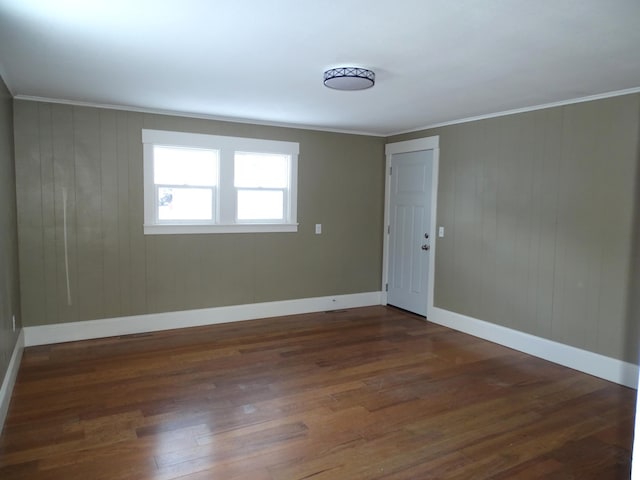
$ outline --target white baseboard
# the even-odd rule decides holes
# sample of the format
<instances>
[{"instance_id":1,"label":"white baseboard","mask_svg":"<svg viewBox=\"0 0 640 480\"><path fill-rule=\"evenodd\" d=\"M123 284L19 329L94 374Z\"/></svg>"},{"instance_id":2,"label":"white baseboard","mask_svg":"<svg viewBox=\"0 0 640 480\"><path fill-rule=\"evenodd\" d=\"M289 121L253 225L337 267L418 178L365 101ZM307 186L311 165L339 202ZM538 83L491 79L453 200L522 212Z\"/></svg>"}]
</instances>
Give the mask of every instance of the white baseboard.
<instances>
[{"instance_id":1,"label":"white baseboard","mask_svg":"<svg viewBox=\"0 0 640 480\"><path fill-rule=\"evenodd\" d=\"M19 335L10 360L4 379L0 388L0 433L2 432L9 407L23 352L25 344L25 339L24 330L22 329Z\"/></svg>"},{"instance_id":2,"label":"white baseboard","mask_svg":"<svg viewBox=\"0 0 640 480\"><path fill-rule=\"evenodd\" d=\"M369 292L364 293L290 300L192 310L130 316L48 325L25 327L25 346L31 346L124 335L240 321L290 315L318 312L330 310L361 307L381 304L381 292Z\"/></svg>"},{"instance_id":3,"label":"white baseboard","mask_svg":"<svg viewBox=\"0 0 640 480\"><path fill-rule=\"evenodd\" d=\"M300 299L183 311L141 315L29 327L23 329L24 336L21 345L30 346L165 330L316 312L331 310L386 304L385 292L369 292L356 294ZM638 388L639 366L622 361L477 319L439 308L432 307L427 320L547 360L632 388ZM4 383L1 395L5 395ZM18 361L15 366L16 374Z\"/></svg>"},{"instance_id":4,"label":"white baseboard","mask_svg":"<svg viewBox=\"0 0 640 480\"><path fill-rule=\"evenodd\" d=\"M433 306L428 317L429 321L438 324L541 358L561 365L623 385L633 388L638 388L638 379L639 369L637 365L532 335L453 312L439 308Z\"/></svg>"}]
</instances>

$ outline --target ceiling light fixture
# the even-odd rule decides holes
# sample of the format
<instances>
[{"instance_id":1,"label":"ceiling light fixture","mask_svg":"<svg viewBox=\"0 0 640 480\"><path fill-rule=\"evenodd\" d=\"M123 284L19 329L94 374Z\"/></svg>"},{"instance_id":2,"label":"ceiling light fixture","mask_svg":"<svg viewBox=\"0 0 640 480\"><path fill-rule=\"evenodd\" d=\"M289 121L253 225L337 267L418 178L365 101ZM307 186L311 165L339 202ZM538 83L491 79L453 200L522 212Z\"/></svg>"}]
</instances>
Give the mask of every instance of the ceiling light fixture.
<instances>
[{"instance_id":1,"label":"ceiling light fixture","mask_svg":"<svg viewBox=\"0 0 640 480\"><path fill-rule=\"evenodd\" d=\"M331 69L324 72L324 85L330 88L340 90L360 90L372 87L375 83L375 73L367 69L355 67L341 67Z\"/></svg>"}]
</instances>

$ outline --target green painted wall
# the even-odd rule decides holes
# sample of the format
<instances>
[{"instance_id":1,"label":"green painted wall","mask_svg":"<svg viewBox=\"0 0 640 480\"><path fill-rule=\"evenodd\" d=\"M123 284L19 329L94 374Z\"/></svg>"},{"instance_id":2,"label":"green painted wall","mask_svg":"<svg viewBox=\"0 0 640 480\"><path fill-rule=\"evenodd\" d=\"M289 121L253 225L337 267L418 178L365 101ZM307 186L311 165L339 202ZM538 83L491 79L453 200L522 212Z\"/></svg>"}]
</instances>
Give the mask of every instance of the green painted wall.
<instances>
[{"instance_id":1,"label":"green painted wall","mask_svg":"<svg viewBox=\"0 0 640 480\"><path fill-rule=\"evenodd\" d=\"M380 290L384 183L384 142L382 138L262 126L16 100L15 111L18 224L24 324L30 326L140 314L374 291ZM257 234L143 235L142 128L161 129L300 142L298 185L298 233ZM67 301L63 227L63 189L67 192L67 217L71 304ZM315 223L323 224L323 235L314 235Z\"/></svg>"},{"instance_id":2,"label":"green painted wall","mask_svg":"<svg viewBox=\"0 0 640 480\"><path fill-rule=\"evenodd\" d=\"M638 282L638 269L632 269L634 229L638 227L637 202L640 95L635 94L448 126L389 138L391 142L432 135L440 135L440 164L437 224L445 227L445 237L437 240L435 303L438 307L630 362L638 361Z\"/></svg>"},{"instance_id":3,"label":"green painted wall","mask_svg":"<svg viewBox=\"0 0 640 480\"><path fill-rule=\"evenodd\" d=\"M384 154L384 139L369 137L22 101L15 101L15 115L20 265L24 325L32 325L379 290L381 271ZM440 134L440 163L438 223L446 228L445 238L437 240L435 306L616 358L637 363L640 302L640 264L637 244L640 237L639 180L640 95L636 94L466 123L392 137L389 142ZM142 232L142 127L301 142L299 181L299 230L298 234L144 236ZM71 305L67 303L62 224L62 189L67 190ZM314 223L323 223L323 235L313 235Z\"/></svg>"},{"instance_id":4,"label":"green painted wall","mask_svg":"<svg viewBox=\"0 0 640 480\"><path fill-rule=\"evenodd\" d=\"M21 325L20 300L18 269L18 245L16 231L16 188L14 164L13 117L13 100L2 78L0 78L0 382L4 379L18 336ZM13 330L12 315L16 315L16 331Z\"/></svg>"},{"instance_id":5,"label":"green painted wall","mask_svg":"<svg viewBox=\"0 0 640 480\"><path fill-rule=\"evenodd\" d=\"M634 230L632 238L632 257L630 262L631 266L630 278L627 297L628 307L626 339L625 352L627 352L627 357L639 364L640 334L640 110L638 113L638 148L637 152L638 164L636 171L635 193L634 208L635 212L634 219Z\"/></svg>"}]
</instances>

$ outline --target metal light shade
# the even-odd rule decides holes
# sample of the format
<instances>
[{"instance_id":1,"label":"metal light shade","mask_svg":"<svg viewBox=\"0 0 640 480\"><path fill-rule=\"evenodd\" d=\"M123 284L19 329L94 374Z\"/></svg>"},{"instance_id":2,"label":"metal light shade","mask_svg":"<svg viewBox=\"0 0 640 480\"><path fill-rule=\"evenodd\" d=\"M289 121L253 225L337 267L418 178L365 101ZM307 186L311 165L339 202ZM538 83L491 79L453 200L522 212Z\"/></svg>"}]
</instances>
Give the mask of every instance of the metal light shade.
<instances>
[{"instance_id":1,"label":"metal light shade","mask_svg":"<svg viewBox=\"0 0 640 480\"><path fill-rule=\"evenodd\" d=\"M360 90L372 87L375 83L375 73L367 69L355 67L342 67L328 70L324 72L324 85L330 88L340 90Z\"/></svg>"}]
</instances>

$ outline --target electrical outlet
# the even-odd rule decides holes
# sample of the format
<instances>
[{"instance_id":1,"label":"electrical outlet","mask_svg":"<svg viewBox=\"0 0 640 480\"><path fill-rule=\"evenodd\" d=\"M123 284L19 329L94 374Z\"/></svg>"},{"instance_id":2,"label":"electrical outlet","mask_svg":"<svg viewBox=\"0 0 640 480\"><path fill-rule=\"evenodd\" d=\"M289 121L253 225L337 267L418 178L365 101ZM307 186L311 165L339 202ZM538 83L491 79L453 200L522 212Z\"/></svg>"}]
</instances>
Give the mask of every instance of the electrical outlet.
<instances>
[{"instance_id":1,"label":"electrical outlet","mask_svg":"<svg viewBox=\"0 0 640 480\"><path fill-rule=\"evenodd\" d=\"M442 226L440 226L438 230L438 237L440 237L440 238L444 237L444 227Z\"/></svg>"},{"instance_id":2,"label":"electrical outlet","mask_svg":"<svg viewBox=\"0 0 640 480\"><path fill-rule=\"evenodd\" d=\"M322 233L322 224L316 224L315 227L315 234L319 234L318 235Z\"/></svg>"}]
</instances>

